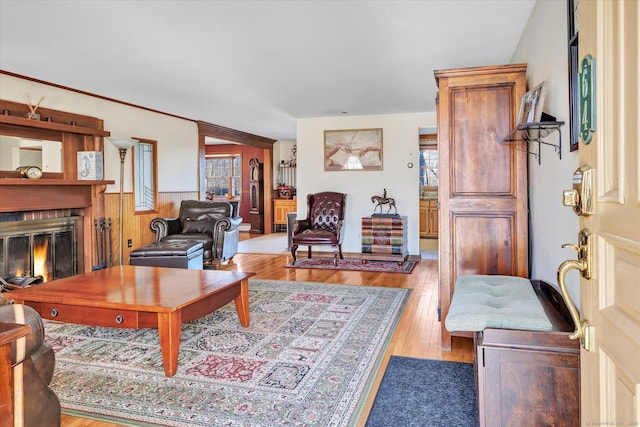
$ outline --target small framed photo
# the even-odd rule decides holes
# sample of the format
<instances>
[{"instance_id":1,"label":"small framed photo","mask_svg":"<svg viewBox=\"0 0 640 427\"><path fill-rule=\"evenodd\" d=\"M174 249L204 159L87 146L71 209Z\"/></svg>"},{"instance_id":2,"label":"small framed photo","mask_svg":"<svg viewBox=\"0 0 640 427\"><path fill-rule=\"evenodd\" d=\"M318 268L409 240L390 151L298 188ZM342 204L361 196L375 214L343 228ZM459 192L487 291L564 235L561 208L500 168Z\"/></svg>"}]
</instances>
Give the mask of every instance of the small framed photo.
<instances>
[{"instance_id":1,"label":"small framed photo","mask_svg":"<svg viewBox=\"0 0 640 427\"><path fill-rule=\"evenodd\" d=\"M100 151L77 151L77 164L78 180L104 180L103 167L103 153Z\"/></svg>"},{"instance_id":2,"label":"small framed photo","mask_svg":"<svg viewBox=\"0 0 640 427\"><path fill-rule=\"evenodd\" d=\"M546 82L542 82L523 96L521 102L517 120L517 124L525 123L540 122L542 115L542 111L546 88Z\"/></svg>"}]
</instances>

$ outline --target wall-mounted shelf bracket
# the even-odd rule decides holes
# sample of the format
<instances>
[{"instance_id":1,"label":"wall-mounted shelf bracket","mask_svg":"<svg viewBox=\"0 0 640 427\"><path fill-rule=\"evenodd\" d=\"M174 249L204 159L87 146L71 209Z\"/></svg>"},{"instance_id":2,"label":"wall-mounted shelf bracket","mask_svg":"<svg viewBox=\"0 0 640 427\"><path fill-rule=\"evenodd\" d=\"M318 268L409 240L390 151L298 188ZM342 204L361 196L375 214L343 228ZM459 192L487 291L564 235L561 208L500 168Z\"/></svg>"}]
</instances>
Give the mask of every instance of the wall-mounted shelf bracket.
<instances>
[{"instance_id":1,"label":"wall-mounted shelf bracket","mask_svg":"<svg viewBox=\"0 0 640 427\"><path fill-rule=\"evenodd\" d=\"M538 164L541 165L541 146L544 145L552 146L561 160L562 154L561 150L562 144L562 135L559 128L564 125L564 121L544 121L542 122L520 123L503 138L498 142L503 143L522 143L527 146L523 150L532 155L538 160ZM558 131L558 143L555 144L543 140L555 131Z\"/></svg>"}]
</instances>

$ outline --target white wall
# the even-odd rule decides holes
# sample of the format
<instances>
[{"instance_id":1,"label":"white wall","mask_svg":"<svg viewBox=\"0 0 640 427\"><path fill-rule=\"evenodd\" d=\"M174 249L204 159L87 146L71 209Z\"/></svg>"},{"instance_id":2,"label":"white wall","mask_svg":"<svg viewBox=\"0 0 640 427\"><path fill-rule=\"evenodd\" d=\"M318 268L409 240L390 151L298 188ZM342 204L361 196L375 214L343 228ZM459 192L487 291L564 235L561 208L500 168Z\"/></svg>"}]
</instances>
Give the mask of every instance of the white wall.
<instances>
[{"instance_id":1,"label":"white wall","mask_svg":"<svg viewBox=\"0 0 640 427\"><path fill-rule=\"evenodd\" d=\"M33 100L45 96L42 107L84 115L96 117L104 121L104 129L111 132L111 136L124 137L139 137L158 141L158 192L198 191L197 168L193 166L198 164L198 129L194 122L125 105L11 76L0 74L0 98L11 101L24 103L22 93L28 93ZM105 140L105 180L116 180L115 185L109 185L106 192L118 192L120 164L118 151L114 146ZM125 163L125 192L131 192L132 156L129 150Z\"/></svg>"},{"instance_id":2,"label":"white wall","mask_svg":"<svg viewBox=\"0 0 640 427\"><path fill-rule=\"evenodd\" d=\"M547 91L543 110L566 124L561 128L562 136L562 160L554 151L552 147L542 146L542 164L538 165L537 160L529 155L529 186L531 217L532 264L531 277L535 279L541 279L557 285L556 272L559 265L566 259L575 259L576 251L561 248L562 243L576 243L579 226L578 218L570 208L562 206L562 190L571 188L573 171L578 167L578 152L569 152L569 113L567 39L567 9L565 1L546 1L538 0L535 5L530 18L512 58L513 63L524 62L528 63L527 79L529 89L543 81L547 81ZM567 284L574 303L579 304L579 289L578 272L572 271L567 277ZM546 141L556 143L559 137L552 135Z\"/></svg>"},{"instance_id":3,"label":"white wall","mask_svg":"<svg viewBox=\"0 0 640 427\"><path fill-rule=\"evenodd\" d=\"M419 127L432 127L436 125L436 116L433 112L389 115L348 116L300 119L297 122L297 173L298 193L297 206L299 217L306 214L306 194L324 191L335 191L347 193L345 235L343 246L343 252L361 253L361 217L372 215L374 206L369 198L375 195L381 195L386 187L388 197L395 198L399 214L408 216L408 247L410 255L419 255ZM324 171L324 130L353 129L364 129L367 128L383 128L383 171ZM413 169L406 166L410 162L414 164Z\"/></svg>"}]
</instances>

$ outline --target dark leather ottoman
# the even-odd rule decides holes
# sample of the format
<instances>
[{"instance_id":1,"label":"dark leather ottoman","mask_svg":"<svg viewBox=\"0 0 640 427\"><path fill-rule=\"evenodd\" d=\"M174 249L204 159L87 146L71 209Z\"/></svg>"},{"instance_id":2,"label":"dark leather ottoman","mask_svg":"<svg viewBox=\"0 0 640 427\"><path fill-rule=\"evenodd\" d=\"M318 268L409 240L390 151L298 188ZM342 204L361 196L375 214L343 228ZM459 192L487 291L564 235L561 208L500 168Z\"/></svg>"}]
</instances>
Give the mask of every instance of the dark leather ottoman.
<instances>
[{"instance_id":1,"label":"dark leather ottoman","mask_svg":"<svg viewBox=\"0 0 640 427\"><path fill-rule=\"evenodd\" d=\"M170 267L188 269L203 269L203 243L199 242L181 241L173 241L169 242L155 242L134 250L130 254L130 264L140 266Z\"/></svg>"}]
</instances>

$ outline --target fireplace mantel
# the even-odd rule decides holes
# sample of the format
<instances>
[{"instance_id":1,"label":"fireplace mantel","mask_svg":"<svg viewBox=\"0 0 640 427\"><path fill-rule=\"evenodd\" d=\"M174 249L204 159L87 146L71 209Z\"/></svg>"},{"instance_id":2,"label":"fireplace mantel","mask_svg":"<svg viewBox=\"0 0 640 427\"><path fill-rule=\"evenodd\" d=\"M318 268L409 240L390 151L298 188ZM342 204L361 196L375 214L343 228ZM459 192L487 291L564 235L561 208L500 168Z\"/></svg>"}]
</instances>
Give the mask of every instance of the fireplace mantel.
<instances>
[{"instance_id":1,"label":"fireplace mantel","mask_svg":"<svg viewBox=\"0 0 640 427\"><path fill-rule=\"evenodd\" d=\"M114 184L114 180L102 180L98 181L86 180L46 179L35 180L6 178L0 180L0 212L16 212L40 210L80 208L86 208L94 206L94 198L105 192L107 184Z\"/></svg>"},{"instance_id":2,"label":"fireplace mantel","mask_svg":"<svg viewBox=\"0 0 640 427\"><path fill-rule=\"evenodd\" d=\"M0 216L13 214L26 220L71 215L82 216L82 243L79 249L84 256L84 271L91 271L93 253L96 246L93 241L93 229L95 221L105 216L104 194L108 184L115 184L112 180L91 181L87 180L78 180L77 155L78 151L93 151L104 152L104 137L109 136L110 132L104 130L102 119L68 112L39 107L38 112L45 120L34 120L25 118L30 109L26 104L0 99L0 108L3 112L0 116L0 134L31 139L46 139L62 142L62 172L58 173L45 172L43 178L34 180L20 178L18 171L0 171Z\"/></svg>"}]
</instances>

